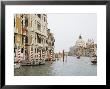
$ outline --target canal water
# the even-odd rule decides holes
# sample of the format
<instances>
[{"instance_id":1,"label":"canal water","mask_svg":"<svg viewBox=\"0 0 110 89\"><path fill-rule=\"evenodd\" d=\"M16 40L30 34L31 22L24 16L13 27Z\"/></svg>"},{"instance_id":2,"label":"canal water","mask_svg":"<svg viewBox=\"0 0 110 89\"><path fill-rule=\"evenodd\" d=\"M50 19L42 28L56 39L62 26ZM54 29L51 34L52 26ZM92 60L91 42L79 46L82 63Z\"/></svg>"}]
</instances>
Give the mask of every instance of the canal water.
<instances>
[{"instance_id":1,"label":"canal water","mask_svg":"<svg viewBox=\"0 0 110 89\"><path fill-rule=\"evenodd\" d=\"M64 62L63 59L60 59L53 62L49 61L47 61L45 65L33 66L22 66L18 69L15 69L14 71L14 75L17 76L96 76L97 74L97 65L95 65L91 64L91 59L87 57L82 57L79 59L75 58L77 57L68 56L68 57L64 59Z\"/></svg>"}]
</instances>

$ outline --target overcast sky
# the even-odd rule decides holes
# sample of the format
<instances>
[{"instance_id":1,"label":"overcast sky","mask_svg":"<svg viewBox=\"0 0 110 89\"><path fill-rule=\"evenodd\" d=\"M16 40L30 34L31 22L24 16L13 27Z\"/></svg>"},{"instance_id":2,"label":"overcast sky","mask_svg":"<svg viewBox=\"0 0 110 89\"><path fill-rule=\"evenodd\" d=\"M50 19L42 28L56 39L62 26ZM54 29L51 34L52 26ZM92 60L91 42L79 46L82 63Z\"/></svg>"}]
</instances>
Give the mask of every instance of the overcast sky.
<instances>
[{"instance_id":1,"label":"overcast sky","mask_svg":"<svg viewBox=\"0 0 110 89\"><path fill-rule=\"evenodd\" d=\"M69 51L69 48L75 44L75 42L78 38L81 33L83 39L86 41L88 40L86 39L94 39L95 43L97 40L97 16L94 12L93 14L47 14L48 18L47 17L48 23L48 28L50 28L52 33L54 33L55 41L55 52L60 52L58 51L62 52L63 48L65 51Z\"/></svg>"}]
</instances>

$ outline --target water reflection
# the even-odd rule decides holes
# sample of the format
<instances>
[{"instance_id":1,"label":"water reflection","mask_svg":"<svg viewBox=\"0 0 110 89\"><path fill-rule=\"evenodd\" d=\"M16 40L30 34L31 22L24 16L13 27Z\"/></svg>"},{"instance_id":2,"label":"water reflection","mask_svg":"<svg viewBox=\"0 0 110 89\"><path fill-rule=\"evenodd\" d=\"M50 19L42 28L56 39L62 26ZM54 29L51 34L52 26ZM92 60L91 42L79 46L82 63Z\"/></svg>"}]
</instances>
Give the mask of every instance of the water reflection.
<instances>
[{"instance_id":1,"label":"water reflection","mask_svg":"<svg viewBox=\"0 0 110 89\"><path fill-rule=\"evenodd\" d=\"M57 60L53 62L49 61L48 63L47 61L45 65L35 66L22 66L18 69L15 69L14 74L15 72L15 76L96 76L97 74L97 65L92 65L90 59L91 58L83 57L81 59L77 59L74 57L69 57L65 58L65 59L63 63L63 59Z\"/></svg>"}]
</instances>

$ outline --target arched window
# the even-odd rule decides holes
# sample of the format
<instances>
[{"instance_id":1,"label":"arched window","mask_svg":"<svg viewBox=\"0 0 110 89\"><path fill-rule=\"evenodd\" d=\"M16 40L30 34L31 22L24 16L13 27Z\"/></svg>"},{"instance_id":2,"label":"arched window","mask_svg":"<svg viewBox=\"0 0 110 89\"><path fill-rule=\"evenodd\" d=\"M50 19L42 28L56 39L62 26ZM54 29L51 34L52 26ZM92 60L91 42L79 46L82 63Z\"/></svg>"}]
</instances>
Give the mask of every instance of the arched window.
<instances>
[{"instance_id":1,"label":"arched window","mask_svg":"<svg viewBox=\"0 0 110 89\"><path fill-rule=\"evenodd\" d=\"M21 49L21 53L23 53L24 49L22 47Z\"/></svg>"},{"instance_id":2,"label":"arched window","mask_svg":"<svg viewBox=\"0 0 110 89\"><path fill-rule=\"evenodd\" d=\"M41 25L38 21L37 23L37 26L38 30L41 30Z\"/></svg>"}]
</instances>

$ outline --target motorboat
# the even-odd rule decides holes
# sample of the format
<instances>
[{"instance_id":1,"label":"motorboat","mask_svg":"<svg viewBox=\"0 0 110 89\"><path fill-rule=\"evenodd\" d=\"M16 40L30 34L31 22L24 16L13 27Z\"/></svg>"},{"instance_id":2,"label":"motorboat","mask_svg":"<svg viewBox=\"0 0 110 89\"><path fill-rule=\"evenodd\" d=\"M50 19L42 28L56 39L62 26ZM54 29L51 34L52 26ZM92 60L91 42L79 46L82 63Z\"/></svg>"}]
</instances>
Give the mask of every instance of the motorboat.
<instances>
[{"instance_id":1,"label":"motorboat","mask_svg":"<svg viewBox=\"0 0 110 89\"><path fill-rule=\"evenodd\" d=\"M14 66L15 69L20 68L21 64L20 66L20 63L15 63Z\"/></svg>"},{"instance_id":2,"label":"motorboat","mask_svg":"<svg viewBox=\"0 0 110 89\"><path fill-rule=\"evenodd\" d=\"M80 59L80 56L77 56L77 59Z\"/></svg>"},{"instance_id":3,"label":"motorboat","mask_svg":"<svg viewBox=\"0 0 110 89\"><path fill-rule=\"evenodd\" d=\"M97 62L97 56L95 55L90 58L92 59L91 62L92 64L96 64Z\"/></svg>"}]
</instances>

